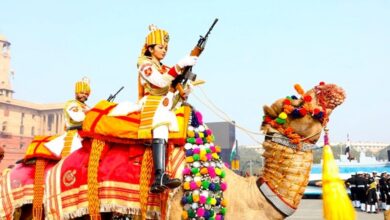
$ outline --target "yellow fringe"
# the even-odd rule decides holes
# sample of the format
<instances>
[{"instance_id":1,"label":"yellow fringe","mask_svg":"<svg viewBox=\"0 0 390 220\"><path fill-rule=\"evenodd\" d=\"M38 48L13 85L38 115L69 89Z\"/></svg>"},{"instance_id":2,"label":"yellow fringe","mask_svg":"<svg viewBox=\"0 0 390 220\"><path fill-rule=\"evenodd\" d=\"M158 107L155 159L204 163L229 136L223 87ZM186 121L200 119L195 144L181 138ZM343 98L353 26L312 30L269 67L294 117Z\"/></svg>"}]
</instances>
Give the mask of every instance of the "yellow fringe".
<instances>
[{"instance_id":1,"label":"yellow fringe","mask_svg":"<svg viewBox=\"0 0 390 220\"><path fill-rule=\"evenodd\" d=\"M329 220L351 220L356 219L356 214L346 190L344 183L339 176L339 170L333 156L333 153L329 145L325 145L323 149L323 162L322 179L323 201L323 207L324 219Z\"/></svg>"},{"instance_id":2,"label":"yellow fringe","mask_svg":"<svg viewBox=\"0 0 390 220\"><path fill-rule=\"evenodd\" d=\"M77 130L78 129L73 129L75 130L71 130L67 131L66 135L64 139L65 140L63 149L61 153L61 158L63 158L69 155L71 150L71 148L73 141L75 134L76 136Z\"/></svg>"},{"instance_id":3,"label":"yellow fringe","mask_svg":"<svg viewBox=\"0 0 390 220\"><path fill-rule=\"evenodd\" d=\"M44 186L44 172L46 164L46 161L43 159L37 159L36 161L35 168L34 185L33 210L33 220L41 220L42 218L43 210L43 206Z\"/></svg>"},{"instance_id":4,"label":"yellow fringe","mask_svg":"<svg viewBox=\"0 0 390 220\"><path fill-rule=\"evenodd\" d=\"M142 220L146 220L147 204L149 193L149 185L152 174L153 162L152 151L150 147L147 147L145 151L143 157L141 170L140 179L140 196L141 210Z\"/></svg>"},{"instance_id":5,"label":"yellow fringe","mask_svg":"<svg viewBox=\"0 0 390 220\"><path fill-rule=\"evenodd\" d=\"M97 173L98 175L99 162L102 151L105 145L105 142L101 140L95 139L93 139L90 156L88 164L88 183L88 206L90 217L91 220L99 220L101 219L100 212L100 205L98 193L98 186L99 186Z\"/></svg>"}]
</instances>

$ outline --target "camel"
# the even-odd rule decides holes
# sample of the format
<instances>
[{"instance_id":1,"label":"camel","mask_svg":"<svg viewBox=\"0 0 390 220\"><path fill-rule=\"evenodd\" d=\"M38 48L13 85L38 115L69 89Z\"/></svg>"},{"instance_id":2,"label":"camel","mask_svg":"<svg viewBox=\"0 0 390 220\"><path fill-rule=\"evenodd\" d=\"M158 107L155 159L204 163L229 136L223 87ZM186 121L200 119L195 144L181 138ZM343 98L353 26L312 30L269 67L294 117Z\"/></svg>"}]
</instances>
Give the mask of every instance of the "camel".
<instances>
[{"instance_id":1,"label":"camel","mask_svg":"<svg viewBox=\"0 0 390 220\"><path fill-rule=\"evenodd\" d=\"M327 118L335 108L343 102L345 98L345 94L343 90L335 85L331 84L321 84L305 93L301 92L303 98L290 100L292 106L304 106L313 109L321 109L327 116L319 120L308 114L302 117L293 118L290 112L283 127L290 128L297 133L290 132L280 126L272 126L273 122L263 122L262 129L267 135L263 143L265 163L263 172L260 178L254 177L244 178L227 169L226 176L226 180L228 187L224 194L228 201L227 212L225 219L283 219L288 216L293 214L299 204L308 183L308 178L312 163L312 151L309 146L315 144L319 138L322 128L327 124ZM269 107L264 105L264 111L265 117L278 118L282 112L287 110L286 99L284 98L278 100ZM172 200L170 220L179 219L183 208L180 206L181 190ZM275 134L280 134L285 137L290 136L288 139L277 139L281 136L275 136ZM294 145L288 141L292 139L296 141ZM302 151L306 146L308 150ZM306 102L302 101L306 98ZM293 138L300 138L299 140ZM301 149L294 149L296 147Z\"/></svg>"},{"instance_id":2,"label":"camel","mask_svg":"<svg viewBox=\"0 0 390 220\"><path fill-rule=\"evenodd\" d=\"M185 187L154 195L147 192L151 184L150 152L143 141L132 139L115 138L112 133L113 129L116 136L123 137L132 137L137 135L132 131L118 131L114 129L129 126L140 116L135 116L123 122L118 117L114 123L93 124L92 120L83 124L83 148L76 151L55 165L49 173L45 183L45 213L47 219L75 219L84 217L94 219L106 219L123 216L131 216L135 219L168 219L175 220L183 218L182 196L187 193ZM232 171L223 166L225 173L224 180L227 184L227 188L223 193L223 197L226 201L227 213L215 219L282 219L293 214L299 204L308 183L308 177L312 163L312 148L317 141L333 110L345 100L345 93L341 88L333 84L321 84L306 92L298 86L296 88L301 97L295 97L279 99L270 106L263 106L265 116L261 128L266 134L263 145L264 150L265 165L261 176L245 178L237 175ZM175 155L176 164L171 166L172 175L181 176L186 166L182 139L170 136L171 155ZM113 175L117 179L134 181L135 185L125 182L118 183L110 181ZM121 190L117 195L111 195L110 187ZM104 130L98 134L90 132L93 125L96 130ZM181 125L187 127L187 119L184 115ZM134 196L132 202L125 203L129 196ZM99 115L102 111L98 109L95 113L97 117L104 118ZM130 171L123 164L133 165ZM125 205L136 203L135 208ZM103 103L108 110L110 104Z\"/></svg>"}]
</instances>

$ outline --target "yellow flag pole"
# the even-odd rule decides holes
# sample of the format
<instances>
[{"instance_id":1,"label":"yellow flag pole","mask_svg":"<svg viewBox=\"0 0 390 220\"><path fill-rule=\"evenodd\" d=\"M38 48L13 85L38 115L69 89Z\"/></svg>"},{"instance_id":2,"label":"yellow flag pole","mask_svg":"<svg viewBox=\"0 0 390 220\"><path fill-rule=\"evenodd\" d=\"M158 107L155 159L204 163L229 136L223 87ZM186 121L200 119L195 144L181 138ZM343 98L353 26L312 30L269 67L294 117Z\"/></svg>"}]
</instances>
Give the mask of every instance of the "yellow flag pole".
<instances>
[{"instance_id":1,"label":"yellow flag pole","mask_svg":"<svg viewBox=\"0 0 390 220\"><path fill-rule=\"evenodd\" d=\"M324 219L329 220L352 220L356 219L356 214L346 190L345 186L344 181L340 179L339 174L339 170L337 165L334 159L333 153L329 143L328 130L326 127L325 129L323 153L323 160L322 173L323 209Z\"/></svg>"}]
</instances>

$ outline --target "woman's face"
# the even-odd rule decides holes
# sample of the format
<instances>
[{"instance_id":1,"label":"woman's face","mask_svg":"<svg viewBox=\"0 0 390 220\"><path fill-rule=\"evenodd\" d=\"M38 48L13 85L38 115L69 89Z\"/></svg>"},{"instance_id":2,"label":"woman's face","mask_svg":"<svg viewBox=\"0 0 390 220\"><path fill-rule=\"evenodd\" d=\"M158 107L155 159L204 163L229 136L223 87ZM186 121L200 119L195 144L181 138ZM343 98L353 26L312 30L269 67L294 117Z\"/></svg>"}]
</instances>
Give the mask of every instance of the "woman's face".
<instances>
[{"instance_id":1,"label":"woman's face","mask_svg":"<svg viewBox=\"0 0 390 220\"><path fill-rule=\"evenodd\" d=\"M160 61L165 57L167 50L167 45L164 45L159 44L155 45L152 49L151 47L150 50L152 57L156 58L159 62Z\"/></svg>"}]
</instances>

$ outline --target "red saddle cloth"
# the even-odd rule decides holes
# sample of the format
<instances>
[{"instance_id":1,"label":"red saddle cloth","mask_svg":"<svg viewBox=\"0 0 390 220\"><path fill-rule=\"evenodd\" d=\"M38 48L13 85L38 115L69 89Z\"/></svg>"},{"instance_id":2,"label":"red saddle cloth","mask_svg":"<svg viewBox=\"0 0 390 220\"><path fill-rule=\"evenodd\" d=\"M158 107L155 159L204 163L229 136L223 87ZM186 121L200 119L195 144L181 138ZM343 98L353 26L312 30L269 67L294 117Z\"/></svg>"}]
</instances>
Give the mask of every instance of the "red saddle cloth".
<instances>
[{"instance_id":1,"label":"red saddle cloth","mask_svg":"<svg viewBox=\"0 0 390 220\"><path fill-rule=\"evenodd\" d=\"M13 215L14 209L26 204L32 204L33 197L34 193L33 188L34 188L35 168L35 164L27 164L21 163L10 169L4 170L2 175L0 178L0 219L7 219ZM45 175L47 175L48 171L54 166L57 161L51 161L46 164L45 169Z\"/></svg>"},{"instance_id":2,"label":"red saddle cloth","mask_svg":"<svg viewBox=\"0 0 390 220\"><path fill-rule=\"evenodd\" d=\"M142 162L142 157L145 150L145 146L140 144L129 144L110 142L106 141L99 163L98 178L99 187L98 191L100 203L100 212L114 212L126 214L140 215L141 211L140 198L140 177ZM54 166L47 180L46 193L48 199L46 201L48 219L67 219L88 214L88 183L87 185L88 164L92 139L86 138L83 142L83 148L79 149ZM184 161L185 155L182 148L177 147L172 149L167 168L174 177L181 178L181 166L184 166ZM161 201L160 194L149 194L147 205L147 215L148 219L156 219L160 214ZM153 178L149 184L151 186Z\"/></svg>"},{"instance_id":3,"label":"red saddle cloth","mask_svg":"<svg viewBox=\"0 0 390 220\"><path fill-rule=\"evenodd\" d=\"M8 219L13 215L14 209L26 204L31 204L33 199L34 193L35 165L35 159L44 159L46 162L44 174L46 174L60 158L55 155L43 145L57 137L58 136L35 136L34 138L27 148L23 162L17 164L11 169L7 169L3 171L2 176L0 176L0 219Z\"/></svg>"}]
</instances>

